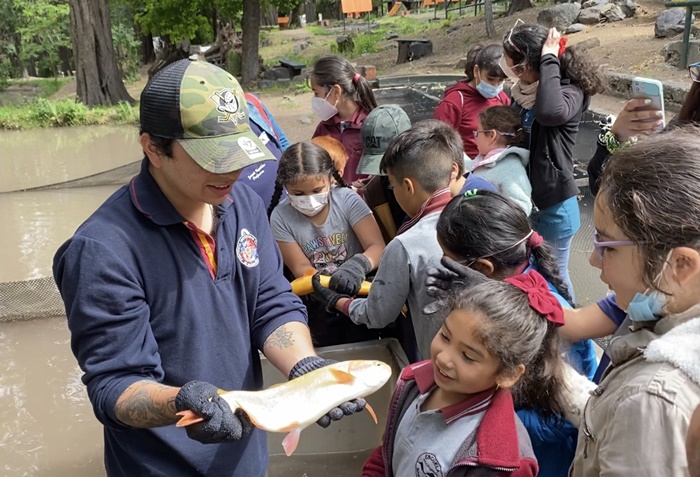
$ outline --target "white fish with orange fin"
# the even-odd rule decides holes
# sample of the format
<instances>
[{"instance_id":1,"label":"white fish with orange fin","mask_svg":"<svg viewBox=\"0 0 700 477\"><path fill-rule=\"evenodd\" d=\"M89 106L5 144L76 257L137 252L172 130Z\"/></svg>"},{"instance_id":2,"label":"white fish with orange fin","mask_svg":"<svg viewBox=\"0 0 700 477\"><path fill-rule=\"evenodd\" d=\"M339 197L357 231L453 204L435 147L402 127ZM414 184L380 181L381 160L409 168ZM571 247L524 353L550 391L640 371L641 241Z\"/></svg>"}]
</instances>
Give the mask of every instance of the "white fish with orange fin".
<instances>
[{"instance_id":1,"label":"white fish with orange fin","mask_svg":"<svg viewBox=\"0 0 700 477\"><path fill-rule=\"evenodd\" d=\"M287 382L275 385L261 391L242 391L220 392L221 397L226 401L234 412L239 408L246 412L252 423L258 428L271 432L289 432L282 442L287 457L291 455L297 447L301 431L313 424L330 410L348 401L369 395L377 391L388 381L392 374L391 366L383 362L374 360L352 360L337 363L317 369ZM182 418L177 422L178 427L194 424L204 420L192 411L187 410L176 414ZM376 424L378 418L368 403L366 408Z\"/></svg>"}]
</instances>

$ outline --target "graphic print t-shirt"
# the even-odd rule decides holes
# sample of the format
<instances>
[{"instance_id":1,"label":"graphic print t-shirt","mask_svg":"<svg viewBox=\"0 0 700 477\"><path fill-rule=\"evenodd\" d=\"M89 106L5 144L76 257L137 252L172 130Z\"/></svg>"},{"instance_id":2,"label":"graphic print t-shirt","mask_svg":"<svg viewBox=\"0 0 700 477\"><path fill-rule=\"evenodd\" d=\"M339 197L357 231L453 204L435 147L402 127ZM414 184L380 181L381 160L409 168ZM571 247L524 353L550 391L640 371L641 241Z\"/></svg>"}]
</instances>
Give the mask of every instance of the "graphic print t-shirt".
<instances>
[{"instance_id":1,"label":"graphic print t-shirt","mask_svg":"<svg viewBox=\"0 0 700 477\"><path fill-rule=\"evenodd\" d=\"M311 220L292 207L288 199L281 202L273 211L270 222L274 238L279 242L296 242L316 270L332 274L346 260L356 254L364 251L359 240L353 231L353 227L361 220L371 214L371 210L357 193L346 187L332 187L329 199L330 208L328 216L324 224L319 226L315 225Z\"/></svg>"}]
</instances>

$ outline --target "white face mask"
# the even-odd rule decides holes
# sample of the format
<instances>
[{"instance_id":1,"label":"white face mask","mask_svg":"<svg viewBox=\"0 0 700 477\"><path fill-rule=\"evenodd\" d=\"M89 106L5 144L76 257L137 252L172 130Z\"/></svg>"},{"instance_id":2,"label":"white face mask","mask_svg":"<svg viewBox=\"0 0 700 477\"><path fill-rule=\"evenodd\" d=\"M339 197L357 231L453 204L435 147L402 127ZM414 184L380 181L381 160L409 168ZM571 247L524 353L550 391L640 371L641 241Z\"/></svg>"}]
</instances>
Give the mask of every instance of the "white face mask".
<instances>
[{"instance_id":1,"label":"white face mask","mask_svg":"<svg viewBox=\"0 0 700 477\"><path fill-rule=\"evenodd\" d=\"M311 217L316 215L321 212L328 202L329 191L325 191L317 194L297 196L291 195L288 196L292 207L305 215Z\"/></svg>"},{"instance_id":2,"label":"white face mask","mask_svg":"<svg viewBox=\"0 0 700 477\"><path fill-rule=\"evenodd\" d=\"M311 106L313 112L323 121L327 120L338 114L338 110L335 105L330 104L327 100L328 97L332 91L332 90L328 92L325 98L322 98L314 96L312 99Z\"/></svg>"},{"instance_id":3,"label":"white face mask","mask_svg":"<svg viewBox=\"0 0 700 477\"><path fill-rule=\"evenodd\" d=\"M518 75L514 73L512 69L508 66L504 56L501 56L498 63L501 68L508 78L515 82L519 80L520 79Z\"/></svg>"}]
</instances>

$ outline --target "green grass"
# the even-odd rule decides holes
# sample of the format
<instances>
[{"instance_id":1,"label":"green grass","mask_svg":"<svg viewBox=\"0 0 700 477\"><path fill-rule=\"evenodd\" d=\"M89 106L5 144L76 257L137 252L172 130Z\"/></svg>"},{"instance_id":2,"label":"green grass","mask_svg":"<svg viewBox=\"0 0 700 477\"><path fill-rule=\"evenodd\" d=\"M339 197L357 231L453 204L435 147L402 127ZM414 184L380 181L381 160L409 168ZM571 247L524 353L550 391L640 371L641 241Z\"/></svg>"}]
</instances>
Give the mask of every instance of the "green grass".
<instances>
[{"instance_id":1,"label":"green grass","mask_svg":"<svg viewBox=\"0 0 700 477\"><path fill-rule=\"evenodd\" d=\"M89 108L70 99L55 101L43 98L39 98L31 102L18 106L8 106L0 107L0 129L23 129L110 124L134 124L138 122L138 108L127 103L121 103L115 106Z\"/></svg>"},{"instance_id":2,"label":"green grass","mask_svg":"<svg viewBox=\"0 0 700 477\"><path fill-rule=\"evenodd\" d=\"M305 27L306 31L307 31L313 35L318 36L326 36L334 34L334 32L329 30L326 28L322 26L318 25L308 25Z\"/></svg>"},{"instance_id":3,"label":"green grass","mask_svg":"<svg viewBox=\"0 0 700 477\"><path fill-rule=\"evenodd\" d=\"M7 87L11 86L31 88L38 88L39 92L38 97L47 98L53 95L71 81L71 78L34 78L32 79L11 79L7 80Z\"/></svg>"}]
</instances>

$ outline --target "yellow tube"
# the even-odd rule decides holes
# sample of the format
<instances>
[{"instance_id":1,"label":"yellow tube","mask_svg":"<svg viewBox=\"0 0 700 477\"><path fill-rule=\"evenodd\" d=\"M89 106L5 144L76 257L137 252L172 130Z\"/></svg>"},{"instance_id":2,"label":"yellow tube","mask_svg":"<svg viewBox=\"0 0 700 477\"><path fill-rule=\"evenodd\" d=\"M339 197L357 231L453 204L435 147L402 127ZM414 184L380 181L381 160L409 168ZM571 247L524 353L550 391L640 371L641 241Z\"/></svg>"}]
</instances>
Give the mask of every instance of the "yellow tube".
<instances>
[{"instance_id":1,"label":"yellow tube","mask_svg":"<svg viewBox=\"0 0 700 477\"><path fill-rule=\"evenodd\" d=\"M299 296L304 296L313 293L312 276L306 276L295 279L291 283L293 293ZM358 295L364 296L368 295L371 286L371 282L363 281L359 290ZM320 283L325 287L329 287L330 277L325 275L320 275Z\"/></svg>"}]
</instances>

